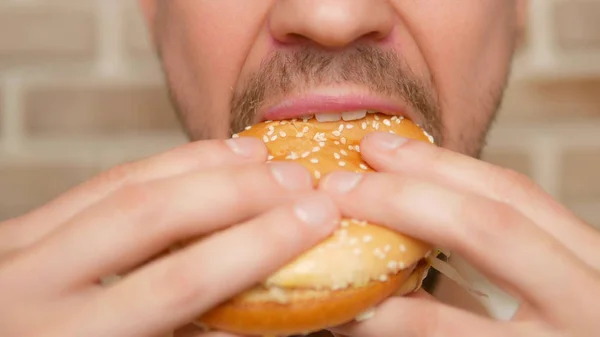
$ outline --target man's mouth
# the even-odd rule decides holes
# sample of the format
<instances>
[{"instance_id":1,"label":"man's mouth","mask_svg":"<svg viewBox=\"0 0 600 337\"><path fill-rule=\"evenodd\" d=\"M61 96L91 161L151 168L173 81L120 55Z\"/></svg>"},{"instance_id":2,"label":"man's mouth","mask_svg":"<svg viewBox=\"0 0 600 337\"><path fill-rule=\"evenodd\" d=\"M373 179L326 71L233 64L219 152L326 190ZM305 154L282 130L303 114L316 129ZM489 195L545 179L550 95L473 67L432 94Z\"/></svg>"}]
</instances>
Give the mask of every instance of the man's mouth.
<instances>
[{"instance_id":1,"label":"man's mouth","mask_svg":"<svg viewBox=\"0 0 600 337\"><path fill-rule=\"evenodd\" d=\"M334 96L326 95L308 95L284 100L276 105L266 108L260 111L255 122L259 122L271 120L306 119L310 119L314 117L318 122L330 122L359 120L365 118L368 113L377 113L406 118L417 124L421 123L421 118L407 107L405 103L390 99L363 95L348 95L342 96L338 95Z\"/></svg>"}]
</instances>

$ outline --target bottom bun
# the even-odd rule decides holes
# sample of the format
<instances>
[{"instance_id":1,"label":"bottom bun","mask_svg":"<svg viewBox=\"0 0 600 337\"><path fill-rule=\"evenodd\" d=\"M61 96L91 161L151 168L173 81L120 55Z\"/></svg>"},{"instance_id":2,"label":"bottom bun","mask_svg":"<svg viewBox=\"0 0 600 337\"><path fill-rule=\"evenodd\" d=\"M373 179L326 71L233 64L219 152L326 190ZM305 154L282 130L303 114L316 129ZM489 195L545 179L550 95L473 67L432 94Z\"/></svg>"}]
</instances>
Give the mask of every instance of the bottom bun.
<instances>
[{"instance_id":1,"label":"bottom bun","mask_svg":"<svg viewBox=\"0 0 600 337\"><path fill-rule=\"evenodd\" d=\"M281 289L254 288L217 307L201 316L196 323L211 330L216 330L245 335L276 336L302 335L344 324L350 322L364 314L390 296L407 294L419 288L423 278L428 269L428 264L420 262L416 265L389 276L386 281L373 281L362 287L356 287L337 290Z\"/></svg>"}]
</instances>

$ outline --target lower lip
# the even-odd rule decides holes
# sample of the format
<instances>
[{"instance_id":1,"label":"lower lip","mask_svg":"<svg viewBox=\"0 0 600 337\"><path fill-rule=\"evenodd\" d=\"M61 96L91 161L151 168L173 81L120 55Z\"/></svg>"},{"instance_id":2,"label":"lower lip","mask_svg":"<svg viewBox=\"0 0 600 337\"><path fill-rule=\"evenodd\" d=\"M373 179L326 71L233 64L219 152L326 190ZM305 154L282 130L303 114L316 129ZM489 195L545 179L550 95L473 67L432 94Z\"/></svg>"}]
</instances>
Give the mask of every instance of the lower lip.
<instances>
[{"instance_id":1,"label":"lower lip","mask_svg":"<svg viewBox=\"0 0 600 337\"><path fill-rule=\"evenodd\" d=\"M354 96L356 97L309 96L298 99L293 99L285 101L270 109L264 114L260 114L261 121L268 120L280 120L304 117L316 114L335 113L364 110L381 112L385 114L405 116L405 109L377 98Z\"/></svg>"}]
</instances>

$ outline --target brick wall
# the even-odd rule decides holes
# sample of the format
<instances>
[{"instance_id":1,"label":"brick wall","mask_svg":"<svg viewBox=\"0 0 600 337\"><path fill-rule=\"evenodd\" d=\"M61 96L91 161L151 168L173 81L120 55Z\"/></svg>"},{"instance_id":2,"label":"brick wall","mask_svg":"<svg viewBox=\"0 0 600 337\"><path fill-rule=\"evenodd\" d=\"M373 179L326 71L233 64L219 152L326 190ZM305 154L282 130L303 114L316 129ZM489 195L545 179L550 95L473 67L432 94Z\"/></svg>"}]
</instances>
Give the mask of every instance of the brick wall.
<instances>
[{"instance_id":1,"label":"brick wall","mask_svg":"<svg viewBox=\"0 0 600 337\"><path fill-rule=\"evenodd\" d=\"M168 149L184 141L168 102L156 61L150 51L147 39L133 0L0 0L0 187L0 220L25 212L100 171L125 161L133 160ZM515 66L515 76L507 94L501 117L492 133L484 159L526 173L587 220L600 227L600 133L600 75L600 25L595 20L600 14L600 1L568 0L531 0L532 7L529 34Z\"/></svg>"}]
</instances>

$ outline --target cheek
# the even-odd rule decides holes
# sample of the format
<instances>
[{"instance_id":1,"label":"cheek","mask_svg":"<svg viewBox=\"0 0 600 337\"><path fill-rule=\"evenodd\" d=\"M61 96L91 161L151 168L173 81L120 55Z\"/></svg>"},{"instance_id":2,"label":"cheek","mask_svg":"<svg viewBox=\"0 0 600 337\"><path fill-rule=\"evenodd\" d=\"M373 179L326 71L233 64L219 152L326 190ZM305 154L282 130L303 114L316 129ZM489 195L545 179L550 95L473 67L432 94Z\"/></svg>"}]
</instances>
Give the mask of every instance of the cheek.
<instances>
[{"instance_id":1,"label":"cheek","mask_svg":"<svg viewBox=\"0 0 600 337\"><path fill-rule=\"evenodd\" d=\"M494 112L508 73L513 50L515 21L514 0L487 0L435 1L431 0L408 2L397 0L397 8L401 8L402 14L432 75L443 113L445 132L448 147L463 151L467 144L475 142L485 130Z\"/></svg>"},{"instance_id":2,"label":"cheek","mask_svg":"<svg viewBox=\"0 0 600 337\"><path fill-rule=\"evenodd\" d=\"M164 33L161 37L163 61L169 75L172 89L177 96L177 103L184 112L186 126L194 138L199 138L197 134L202 133L202 137L226 137L229 129L230 101L242 68L254 41L262 26L269 5L265 0L258 5L253 2L234 0L169 0L169 9L165 11Z\"/></svg>"}]
</instances>

